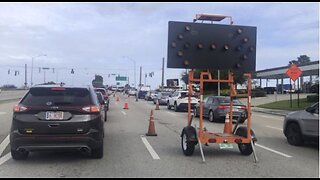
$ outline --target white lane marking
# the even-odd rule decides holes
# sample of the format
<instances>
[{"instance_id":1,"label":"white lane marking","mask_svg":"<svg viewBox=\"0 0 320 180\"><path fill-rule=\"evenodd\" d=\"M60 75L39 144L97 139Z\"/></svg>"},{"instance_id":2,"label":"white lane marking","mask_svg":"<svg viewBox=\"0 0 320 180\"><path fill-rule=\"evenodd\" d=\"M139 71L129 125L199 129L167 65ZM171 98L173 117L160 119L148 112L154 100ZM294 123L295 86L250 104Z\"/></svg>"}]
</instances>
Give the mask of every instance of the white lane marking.
<instances>
[{"instance_id":1,"label":"white lane marking","mask_svg":"<svg viewBox=\"0 0 320 180\"><path fill-rule=\"evenodd\" d=\"M271 126L266 126L266 127L278 130L282 131L283 129Z\"/></svg>"},{"instance_id":2,"label":"white lane marking","mask_svg":"<svg viewBox=\"0 0 320 180\"><path fill-rule=\"evenodd\" d=\"M11 153L9 153L7 154L1 158L0 159L0 166L7 161L12 158Z\"/></svg>"},{"instance_id":3,"label":"white lane marking","mask_svg":"<svg viewBox=\"0 0 320 180\"><path fill-rule=\"evenodd\" d=\"M168 112L167 113L172 115L177 116L177 115L171 112L166 111Z\"/></svg>"},{"instance_id":4,"label":"white lane marking","mask_svg":"<svg viewBox=\"0 0 320 180\"><path fill-rule=\"evenodd\" d=\"M264 146L256 143L255 145L259 147L272 152L283 156L289 158L293 156L291 156L286 154L272 149Z\"/></svg>"},{"instance_id":5,"label":"white lane marking","mask_svg":"<svg viewBox=\"0 0 320 180\"><path fill-rule=\"evenodd\" d=\"M8 114L6 112L0 112L0 115Z\"/></svg>"},{"instance_id":6,"label":"white lane marking","mask_svg":"<svg viewBox=\"0 0 320 180\"><path fill-rule=\"evenodd\" d=\"M160 159L160 157L158 155L149 143L146 138L147 137L141 136L141 138L144 144L151 155L153 159Z\"/></svg>"},{"instance_id":7,"label":"white lane marking","mask_svg":"<svg viewBox=\"0 0 320 180\"><path fill-rule=\"evenodd\" d=\"M126 115L126 112L122 111L120 112L125 115Z\"/></svg>"},{"instance_id":8,"label":"white lane marking","mask_svg":"<svg viewBox=\"0 0 320 180\"><path fill-rule=\"evenodd\" d=\"M10 134L7 135L7 136L0 145L0 157L4 151L9 144Z\"/></svg>"}]
</instances>

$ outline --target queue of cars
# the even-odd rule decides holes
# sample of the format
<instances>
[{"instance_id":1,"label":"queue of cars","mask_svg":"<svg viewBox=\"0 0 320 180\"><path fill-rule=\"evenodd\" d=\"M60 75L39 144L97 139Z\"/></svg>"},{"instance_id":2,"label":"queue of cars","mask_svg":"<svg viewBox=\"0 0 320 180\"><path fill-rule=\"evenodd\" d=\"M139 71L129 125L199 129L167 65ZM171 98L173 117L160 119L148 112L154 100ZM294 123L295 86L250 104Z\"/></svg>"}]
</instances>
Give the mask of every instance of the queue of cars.
<instances>
[{"instance_id":1,"label":"queue of cars","mask_svg":"<svg viewBox=\"0 0 320 180\"><path fill-rule=\"evenodd\" d=\"M94 88L91 86L77 87L58 84L56 85L40 85L32 87L28 91L14 108L10 133L10 149L12 158L16 160L26 159L31 151L53 150L65 150L80 151L86 154L90 154L92 158L103 158L104 121L107 122L107 112L109 109L109 95L107 90L103 88ZM297 146L302 145L305 141L314 140L319 141L319 101L304 110L292 112L285 117L283 125L283 132L289 144ZM152 100L154 104L166 105L168 109L174 108L175 111L186 111L188 106L188 91L177 90L173 92L146 91L145 100ZM203 117L207 118L211 122L225 119L225 115L229 112L231 102L229 97L219 96L206 96L203 101ZM232 101L233 106L232 113L234 119L240 119L239 123L244 123L247 118L247 111L246 106L236 99ZM195 117L199 117L200 113L199 109L200 107L199 99L196 95L192 95L190 99L193 112ZM147 89L137 91L136 89L132 88L128 90L128 95L139 95L139 91L143 91Z\"/></svg>"}]
</instances>

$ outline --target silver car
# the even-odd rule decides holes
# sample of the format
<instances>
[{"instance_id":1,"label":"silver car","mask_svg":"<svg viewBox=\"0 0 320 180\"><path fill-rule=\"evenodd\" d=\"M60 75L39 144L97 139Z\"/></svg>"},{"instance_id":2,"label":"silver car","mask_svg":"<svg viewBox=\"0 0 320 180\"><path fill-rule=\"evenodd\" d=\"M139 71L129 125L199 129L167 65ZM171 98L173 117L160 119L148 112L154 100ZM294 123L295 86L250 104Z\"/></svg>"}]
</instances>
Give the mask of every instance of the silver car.
<instances>
[{"instance_id":1,"label":"silver car","mask_svg":"<svg viewBox=\"0 0 320 180\"><path fill-rule=\"evenodd\" d=\"M172 93L170 92L160 92L153 98L153 102L155 105L158 99L159 105L167 105L167 102L170 95L172 95Z\"/></svg>"},{"instance_id":2,"label":"silver car","mask_svg":"<svg viewBox=\"0 0 320 180\"><path fill-rule=\"evenodd\" d=\"M283 132L286 137L289 144L297 146L302 145L305 141L314 140L318 142L319 142L319 102L317 102L304 110L291 112L286 115L283 126Z\"/></svg>"}]
</instances>

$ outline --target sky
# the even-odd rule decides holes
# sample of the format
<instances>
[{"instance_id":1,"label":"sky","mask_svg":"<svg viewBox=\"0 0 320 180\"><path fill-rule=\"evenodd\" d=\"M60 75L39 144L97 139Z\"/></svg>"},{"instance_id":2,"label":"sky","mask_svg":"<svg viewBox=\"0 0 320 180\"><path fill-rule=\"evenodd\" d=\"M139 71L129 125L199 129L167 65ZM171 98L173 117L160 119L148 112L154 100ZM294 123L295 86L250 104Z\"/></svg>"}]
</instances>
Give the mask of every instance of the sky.
<instances>
[{"instance_id":1,"label":"sky","mask_svg":"<svg viewBox=\"0 0 320 180\"><path fill-rule=\"evenodd\" d=\"M260 70L282 66L286 66L288 62L304 54L310 57L311 61L319 61L319 3L312 2L306 3L216 3L212 2L200 3L127 3L0 3L0 86L7 84L13 84L19 87L23 86L25 79L25 64L27 64L27 85L31 85L31 73L33 84L37 84L50 81L63 82L73 85L83 85L90 84L96 74L102 75L105 84L112 85L116 84L115 78L112 74L129 77L130 85L139 84L140 68L142 66L142 82L156 88L161 84L162 64L162 59L165 58L165 79L180 79L183 69L170 69L166 67L168 28L168 21L175 21L192 22L195 15L201 13L231 15L235 25L253 26L257 27L256 70ZM145 73L154 72L154 76L145 78ZM219 22L219 24L229 24L228 19ZM74 74L70 74L73 68ZM50 68L45 70L41 68Z\"/></svg>"}]
</instances>

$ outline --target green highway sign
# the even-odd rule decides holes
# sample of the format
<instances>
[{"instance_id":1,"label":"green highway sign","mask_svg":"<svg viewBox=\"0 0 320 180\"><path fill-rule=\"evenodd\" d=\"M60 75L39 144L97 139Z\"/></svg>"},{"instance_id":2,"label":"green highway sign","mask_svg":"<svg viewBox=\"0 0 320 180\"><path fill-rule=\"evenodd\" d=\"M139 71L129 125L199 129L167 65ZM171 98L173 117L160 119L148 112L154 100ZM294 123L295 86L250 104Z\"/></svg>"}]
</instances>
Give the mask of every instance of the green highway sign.
<instances>
[{"instance_id":1,"label":"green highway sign","mask_svg":"<svg viewBox=\"0 0 320 180\"><path fill-rule=\"evenodd\" d=\"M116 81L127 81L127 77L123 76L117 76L116 79Z\"/></svg>"}]
</instances>

